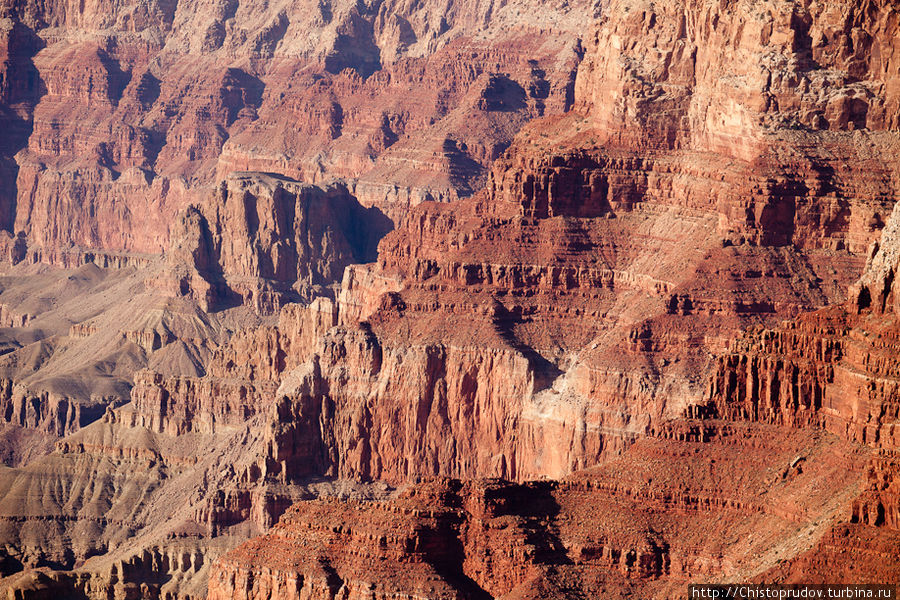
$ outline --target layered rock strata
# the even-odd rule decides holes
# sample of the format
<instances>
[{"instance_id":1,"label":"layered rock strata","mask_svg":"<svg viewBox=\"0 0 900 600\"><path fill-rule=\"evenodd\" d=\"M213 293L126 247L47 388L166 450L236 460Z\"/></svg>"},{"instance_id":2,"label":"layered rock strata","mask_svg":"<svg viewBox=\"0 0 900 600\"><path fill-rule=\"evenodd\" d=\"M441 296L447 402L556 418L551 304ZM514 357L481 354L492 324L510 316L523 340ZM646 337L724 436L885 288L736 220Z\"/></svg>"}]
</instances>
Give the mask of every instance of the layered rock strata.
<instances>
[{"instance_id":1,"label":"layered rock strata","mask_svg":"<svg viewBox=\"0 0 900 600\"><path fill-rule=\"evenodd\" d=\"M288 486L262 480L253 461L264 449L265 431L260 419L247 418L241 425L214 431L156 432L151 428L129 422L127 409L121 414L112 413L59 442L54 451L19 469L5 469L0 475L0 529L7 543L3 551L4 576L26 569L24 574L2 581L2 588L17 590L30 598L34 588L57 597L99 597L111 594L136 594L140 597L203 598L206 594L206 580L212 559L272 525L291 504L301 499L336 496L382 498L391 490L382 484L366 486L351 482L311 479Z\"/></svg>"},{"instance_id":2,"label":"layered rock strata","mask_svg":"<svg viewBox=\"0 0 900 600\"><path fill-rule=\"evenodd\" d=\"M853 556L884 558L896 537L896 410L892 385L893 222L880 234L897 199L896 10L889 2L843 2L833 10L815 3L616 0L610 3L583 47L512 28L502 43L444 32L481 26L454 12L443 25L426 8L404 22L359 6L282 13L270 23L260 7L228 7L207 29L183 7L111 11L113 23L162 19L165 47L143 75L135 45L53 44L33 58L38 72L50 73L26 150L17 155L19 188L36 190L25 237L6 238L9 257L68 255L82 245L150 252L164 224L176 223L155 289L202 308L221 308L237 298L262 313L280 311L278 323L234 316L192 372L136 361L131 402L60 442L54 454L3 474L9 560L2 564L55 569L19 586L54 586L93 598L110 594L130 563L129 590L200 595L209 573L211 597L495 597L675 595L691 580L794 580L834 573L846 581L896 576L896 560L861 561L841 571L837 540L849 535ZM269 535L209 564L227 548L273 524L291 501L345 485L351 494L382 496L385 490L333 481L411 483L436 476L463 479L420 486L387 503L299 503ZM91 159L87 128L142 101L148 138L166 132L157 154L148 153L141 133L119 133ZM43 197L60 199L60 215L71 215L85 196L107 223L94 231L81 215L71 231L54 226ZM376 206L398 226L380 242L376 263L360 266L382 229L350 235L368 217L361 206ZM71 16L24 7L15 16L25 27L84 27ZM135 328L126 341L143 350L181 347L162 330ZM53 125L74 95L97 113L68 127ZM118 521L70 499L106 488ZM213 82L197 82L176 53L200 50ZM396 108L373 115L365 102L383 88L397 95ZM480 13L488 30L507 24L515 3ZM119 185L151 203L116 213ZM304 307L283 302L325 292L343 268L341 289ZM258 141L273 125L300 111L298 129ZM200 200L193 191L235 169L257 173L234 176ZM253 61L218 70L220 57L252 47ZM118 486L76 476L109 464ZM70 338L102 336L106 325L78 322ZM335 36L297 35L306 14ZM195 118L177 111L178 91L205 108ZM93 87L69 72L70 56L89 66ZM575 111L522 126L525 117L572 107ZM574 9L550 14L553 27L569 28ZM128 476L144 458L153 463L147 481ZM344 185L308 187L335 174L353 179ZM415 186L383 185L392 172ZM458 55L457 68L440 66L440 57ZM869 256L869 270L843 304ZM538 57L514 52L513 39ZM403 93L424 83L425 97ZM495 476L519 483L470 481ZM189 546L191 559L169 557ZM484 190L470 194L487 171Z\"/></svg>"},{"instance_id":3,"label":"layered rock strata","mask_svg":"<svg viewBox=\"0 0 900 600\"><path fill-rule=\"evenodd\" d=\"M81 5L18 3L3 7L3 121L14 134L3 147L4 229L24 233L45 261L55 261L71 245L95 250L158 253L167 249L175 216L235 171L267 171L313 184L346 177L366 206L374 206L396 219L411 205L425 199L450 199L469 194L483 177L484 170L528 118L570 108L580 47L576 31L593 12L588 2L543 9L541 19L534 19L528 1L497 7L472 3L448 11L379 2L363 6L345 2L260 6L236 3L219 6L129 3L125 0Z\"/></svg>"},{"instance_id":4,"label":"layered rock strata","mask_svg":"<svg viewBox=\"0 0 900 600\"><path fill-rule=\"evenodd\" d=\"M451 598L625 597L630 594L664 597L683 595L687 582L749 580L797 553L809 550L836 519L846 518L847 499L858 492L863 466L871 451L838 440L833 436L754 425L676 421L656 438L641 440L610 464L562 480L514 484L494 480L465 482L443 480L411 486L396 499L385 502L299 502L266 534L217 559L210 574L209 598L217 600L245 598L425 597ZM896 574L896 564L860 563L860 581ZM814 492L825 484L832 493L826 502Z\"/></svg>"},{"instance_id":5,"label":"layered rock strata","mask_svg":"<svg viewBox=\"0 0 900 600\"><path fill-rule=\"evenodd\" d=\"M349 511L323 533L315 528L326 508L299 504L270 535L219 560L210 588L213 597L334 597L366 593L382 597L508 597L635 592L661 596L696 578L775 581L839 578L872 581L895 576L896 562L888 558L895 536L892 387L881 379L892 362L883 314L871 318L880 335L864 335L846 377L829 396L826 387L856 337L828 321L853 323L846 313L888 305L891 283L861 284L848 308L833 308L750 340L747 358L731 354L707 364L708 353L741 350L729 340L750 324L772 325L808 309L841 300L896 200L893 131L892 7L885 6L867 23L855 4L847 18L813 7L799 13L773 3L770 11L718 13L719 6L688 2L674 11L638 3L612 6L597 38L597 52L579 72L581 116L545 120L523 131L516 145L495 165L485 195L451 207L424 204L382 243L376 274L404 284L372 308L366 327L333 331L315 359L286 378L280 389L293 408L281 417L278 473L325 467L360 477L408 478L432 474L524 478L565 475L637 442L600 471L615 472L609 483L593 483L621 502L639 498L623 481L648 468L646 486L668 506L647 516L648 530L659 535L673 506L705 507L714 513L694 535L683 529L679 538L709 549L711 527L732 545L709 554L661 536L629 551L601 550L598 570L554 526L542 521L536 551L523 551L516 565L491 571L472 563L487 552L469 547L469 523L485 516L469 509L470 493L420 488L427 499L419 511L396 505L328 507L327 512ZM679 456L714 472L720 460L704 453L723 444L746 456L762 449L757 437L784 440L810 435L816 440L775 468L757 465L758 489L735 474L747 463L724 458L746 501L722 493L694 494L679 463L672 455L653 469L643 449L699 445ZM736 515L771 510L782 518L797 519L798 501L771 495L781 484L830 462L810 455L833 443L849 445L858 462L849 466L847 450L834 455L852 484L817 489L816 502L827 496L829 508L793 533L754 549L748 533L772 532L771 525L732 529ZM760 78L724 67L718 55L692 46L692 39L718 38L740 57L764 47L773 50ZM518 357L500 383L456 366L456 354L471 354L464 364L481 365L484 346ZM396 403L400 348L410 375L418 404ZM878 61L855 63L849 34L880 48ZM455 452L475 431L484 462L458 463ZM378 573L393 563L414 564L415 577L387 581ZM428 551L432 535L444 535L442 547L460 548L453 558ZM370 518L398 536L381 538L358 525ZM837 559L837 540L849 535L852 554L860 561ZM823 94L834 94L827 116L813 114ZM734 104L724 124L715 119L725 97ZM518 547L496 532L497 553ZM349 555L340 550L349 539L365 550ZM758 61L741 59L730 64L755 69ZM327 437L333 430L343 431L347 441ZM572 563L579 576L559 576ZM646 522L617 515L616 523ZM762 32L758 41L737 31ZM843 23L860 29L841 35ZM867 97L865 112L853 99ZM805 323L827 321L808 332Z\"/></svg>"},{"instance_id":6,"label":"layered rock strata","mask_svg":"<svg viewBox=\"0 0 900 600\"><path fill-rule=\"evenodd\" d=\"M724 352L734 336L749 325L765 325L843 299L846 288L859 273L866 247L877 237L896 198L896 163L887 158L898 142L889 119L874 118L860 131L841 133L813 123L799 123L796 130L772 124L782 108L755 103L741 86L755 81L725 68L717 55L681 49L715 34L684 26L684 20L701 22L715 7L685 2L682 13L626 2L611 6L579 75L575 104L583 111L530 124L492 168L486 191L452 206L424 203L382 242L374 276L403 282L376 307L372 300L351 302L373 308L366 327L331 335L314 359L280 389L292 406L283 417L287 450L274 453L282 472L308 459L292 456L294 446L307 450L310 431L325 444L313 453L333 473L400 480L420 475L529 477L562 475L596 462L704 399L710 352ZM764 63L772 79L810 70L804 57L833 72L846 69L842 52L807 53L793 42L811 27L829 28L836 14L812 11L802 19L776 11L716 14L717 29L754 28L745 19L774 20L779 36L738 41L738 55L767 51L784 59ZM640 143L609 135L614 128L633 131L633 122L606 123L605 109L623 119L630 100L594 101L593 92L651 72L640 114L670 116L670 98L661 92L681 82L690 59L692 83L680 91L686 114L677 136L647 131ZM741 101L747 125L721 147L710 143L711 120L689 117L695 109L721 104L722 93ZM861 73L880 112L892 105L893 69L880 63ZM891 46L890 22L880 16L866 27L874 45ZM610 55L634 66L624 73L612 68ZM651 59L657 52L673 54L655 71ZM348 439L331 441L331 418ZM642 45L616 44L625 32ZM468 447L475 430L480 449ZM378 435L399 428L406 435Z\"/></svg>"},{"instance_id":7,"label":"layered rock strata","mask_svg":"<svg viewBox=\"0 0 900 600\"><path fill-rule=\"evenodd\" d=\"M191 296L207 310L242 304L253 307L259 314L272 314L289 301L331 294L347 265L374 260L378 240L393 226L378 209L364 209L343 185L335 184L325 187L311 186L271 174L243 172L233 174L199 205L190 207L182 213L173 231L172 247L165 258L172 274L159 284L173 294Z\"/></svg>"}]
</instances>

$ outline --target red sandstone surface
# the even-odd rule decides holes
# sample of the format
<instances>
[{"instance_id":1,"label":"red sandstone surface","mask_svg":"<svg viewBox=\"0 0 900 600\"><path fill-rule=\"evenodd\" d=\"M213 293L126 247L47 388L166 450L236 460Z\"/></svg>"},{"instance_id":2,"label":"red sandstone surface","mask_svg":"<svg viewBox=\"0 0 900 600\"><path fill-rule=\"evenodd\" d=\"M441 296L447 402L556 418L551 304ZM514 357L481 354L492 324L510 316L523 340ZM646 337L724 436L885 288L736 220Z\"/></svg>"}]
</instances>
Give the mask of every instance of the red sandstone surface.
<instances>
[{"instance_id":1,"label":"red sandstone surface","mask_svg":"<svg viewBox=\"0 0 900 600\"><path fill-rule=\"evenodd\" d=\"M0 324L0 591L14 598L321 599L684 597L691 582L897 583L900 579L900 288L895 276L900 265L900 13L890 0L617 0L585 2L234 2L92 0L78 4L0 1Z\"/></svg>"}]
</instances>

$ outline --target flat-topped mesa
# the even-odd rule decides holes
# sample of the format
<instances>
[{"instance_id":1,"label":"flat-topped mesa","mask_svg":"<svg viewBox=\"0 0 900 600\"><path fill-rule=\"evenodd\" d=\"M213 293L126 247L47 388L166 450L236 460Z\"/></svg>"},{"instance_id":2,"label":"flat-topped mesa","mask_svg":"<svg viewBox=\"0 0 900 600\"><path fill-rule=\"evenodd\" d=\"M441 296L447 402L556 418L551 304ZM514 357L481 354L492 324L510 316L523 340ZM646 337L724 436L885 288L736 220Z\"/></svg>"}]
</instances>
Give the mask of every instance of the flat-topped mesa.
<instances>
[{"instance_id":1,"label":"flat-topped mesa","mask_svg":"<svg viewBox=\"0 0 900 600\"><path fill-rule=\"evenodd\" d=\"M259 277L304 288L320 287L340 280L346 264L368 262L373 259L377 242L391 223L376 210L366 210L340 185L321 188L259 173L237 173L224 182L203 207L208 216L214 256L218 258L223 273L236 279Z\"/></svg>"}]
</instances>

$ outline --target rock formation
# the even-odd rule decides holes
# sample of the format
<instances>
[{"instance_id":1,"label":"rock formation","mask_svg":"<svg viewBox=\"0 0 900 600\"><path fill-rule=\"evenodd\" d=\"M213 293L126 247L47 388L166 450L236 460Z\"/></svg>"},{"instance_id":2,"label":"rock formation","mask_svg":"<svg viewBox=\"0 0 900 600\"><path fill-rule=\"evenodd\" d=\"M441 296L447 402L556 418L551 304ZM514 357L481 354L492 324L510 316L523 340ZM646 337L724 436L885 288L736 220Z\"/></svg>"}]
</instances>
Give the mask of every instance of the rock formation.
<instances>
[{"instance_id":1,"label":"rock formation","mask_svg":"<svg viewBox=\"0 0 900 600\"><path fill-rule=\"evenodd\" d=\"M584 552L564 527L578 518L543 514L538 534L520 536L537 547L517 554L518 543L501 532L487 538L472 533L470 522L484 520L467 491L451 501L422 486L389 505L345 504L327 512L350 511L320 533L323 507L299 503L270 534L219 559L211 577L211 597L405 597L527 597L610 594L665 595L696 579L727 581L876 581L896 577L896 523L893 386L883 380L894 361L883 313L893 282L889 256L892 222L849 303L766 330L813 307L840 301L896 199L891 85L896 69L885 63L847 66L847 39L836 33L828 12L729 12L701 3L673 3L657 11L639 2L612 6L579 73L575 104L581 113L527 125L509 151L493 166L485 193L450 206L422 204L381 244L376 274L404 282L367 316L368 328L335 332L309 364L288 375L279 391L293 408L279 414L277 473L296 473L320 464L336 474L401 481L434 475L513 478L559 477L623 453L599 470L572 475L624 503L663 497L666 508L613 521L648 524L639 544L604 540L596 554ZM858 474L844 489L833 479L824 493L833 507L814 517L777 491L781 485L829 462L804 450L752 469L760 488L737 475L759 446L757 436L786 442L800 435L818 452L833 443L857 444L857 466L840 450L845 467ZM690 468L669 454L658 464L643 454L648 446L665 453L684 443L697 446L681 455L714 472L723 459L733 471L712 480L738 479L739 493L691 491ZM720 61L725 44L735 44L738 57L764 46L776 57L760 78L733 72ZM854 104L840 99L851 92L864 94L872 110L828 108L820 119L803 110L832 93L836 107ZM861 333L858 348L847 314L876 306L879 335ZM686 507L713 513L669 538L667 510L683 514ZM866 32L868 47L893 43L881 34L897 20L886 7ZM791 534L751 517L771 511L797 526ZM385 579L380 570L399 563L416 565L410 578ZM478 566L478 557L511 552L512 564ZM829 71L854 71L851 91L829 79ZM553 493L558 508L576 494L562 482ZM723 445L745 456L740 460L704 455ZM481 373L486 348L492 348L489 373L504 372L499 382ZM382 539L357 524L372 520L393 536ZM604 531L612 517L591 517L586 532ZM692 47L691 39L719 39L714 52ZM621 482L647 472L643 494ZM731 101L734 127L714 116ZM731 339L750 325L763 332L732 344ZM843 543L859 560L837 558L837 539ZM404 504L422 492L428 498L418 511ZM856 360L838 375L845 346ZM745 28L763 35L752 41L734 34ZM459 549L452 558L428 550L434 547ZM741 531L773 536L760 544ZM710 550L719 539L734 540L727 549ZM807 35L818 39L814 51L801 45ZM407 384L395 365L410 365ZM767 23L741 22L748 13ZM803 324L823 321L813 333ZM708 369L709 353L722 354ZM368 375L360 383L346 373ZM735 60L739 68L759 61Z\"/></svg>"},{"instance_id":2,"label":"rock formation","mask_svg":"<svg viewBox=\"0 0 900 600\"><path fill-rule=\"evenodd\" d=\"M677 597L694 581L881 582L899 578L897 308L900 75L897 10L889 0L794 1L784 0L613 0L599 5L471 2L443 7L426 3L129 3L117 0L73 6L22 2L3 7L2 123L13 133L0 147L3 276L0 284L0 404L5 467L0 473L0 589L18 597L401 598Z\"/></svg>"},{"instance_id":3,"label":"rock formation","mask_svg":"<svg viewBox=\"0 0 900 600\"><path fill-rule=\"evenodd\" d=\"M658 597L681 596L690 581L772 580L771 568L794 554L808 552L848 507L840 503L856 491L869 452L817 433L784 431L754 424L683 424L631 446L623 456L605 465L559 481L512 484L491 480L466 483L445 480L415 485L388 502L308 501L296 503L268 533L218 558L210 573L209 598L332 598L337 597L520 598L648 595ZM897 577L896 562L857 562L857 581ZM835 494L823 503L815 491L824 485ZM885 548L897 537L880 536Z\"/></svg>"},{"instance_id":4,"label":"rock formation","mask_svg":"<svg viewBox=\"0 0 900 600\"><path fill-rule=\"evenodd\" d=\"M373 307L362 330L351 324L326 338L316 356L286 379L279 392L291 406L279 438L288 448L273 455L282 472L308 459L291 455L295 446L307 449L311 432L325 444L314 452L330 474L403 481L420 476L558 477L595 463L703 400L710 353L726 351L730 340L749 325L771 325L803 311L842 300L847 286L858 274L863 250L877 235L893 199L896 164L863 147L891 149L897 140L880 120L865 131L837 135L828 130L765 129L774 107L758 110L745 135L758 137L752 157L695 149L680 141L627 146L628 141L603 138L612 126L601 124L591 99L576 94L576 103L588 114L545 119L524 127L513 146L493 165L485 192L451 205L425 203L411 211L402 224L382 241L374 276L403 282L377 305L346 294L341 301ZM707 88L737 80L696 55L697 68L722 78L686 90L684 103L709 103ZM662 14L639 22L634 37L662 47L673 39L637 34L678 24L677 18ZM597 38L610 39L635 10L610 10ZM611 75L590 60L578 74L596 91ZM688 121L685 136L702 140L706 121ZM668 104L654 95L645 110L665 114ZM772 51L799 53L793 46L765 45ZM664 82L677 75L675 69L658 75ZM789 19L783 26L792 31L801 26ZM615 50L604 46L596 55L606 56ZM330 440L333 430L341 431L344 439Z\"/></svg>"},{"instance_id":5,"label":"rock formation","mask_svg":"<svg viewBox=\"0 0 900 600\"><path fill-rule=\"evenodd\" d=\"M166 249L175 215L233 171L265 171L316 183L338 176L358 180L362 200L394 216L403 208L392 204L430 198L452 198L470 193L485 168L528 117L569 107L579 50L571 33L590 10L581 4L548 10L538 23L522 13L525 1L504 8L460 6L449 14L380 2L364 7L349 3L305 3L265 7L237 3L215 6L162 3L151 5L125 2L96 2L71 10L62 4L12 4L4 8L7 54L3 93L21 116L24 142L7 150L16 189L8 229L25 232L31 244L42 249L46 259L67 246L154 253Z\"/></svg>"}]
</instances>

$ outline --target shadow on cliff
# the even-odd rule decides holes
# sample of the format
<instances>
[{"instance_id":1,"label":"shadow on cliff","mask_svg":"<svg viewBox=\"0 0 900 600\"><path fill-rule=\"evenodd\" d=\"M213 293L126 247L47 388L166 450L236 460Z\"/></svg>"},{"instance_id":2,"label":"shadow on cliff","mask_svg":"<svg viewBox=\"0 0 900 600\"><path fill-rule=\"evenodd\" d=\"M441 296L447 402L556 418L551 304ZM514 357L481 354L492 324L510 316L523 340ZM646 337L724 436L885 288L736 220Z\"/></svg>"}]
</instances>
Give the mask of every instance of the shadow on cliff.
<instances>
[{"instance_id":1,"label":"shadow on cliff","mask_svg":"<svg viewBox=\"0 0 900 600\"><path fill-rule=\"evenodd\" d=\"M379 241L393 229L393 222L376 207L365 208L342 183L323 186L305 185L275 173L248 172L242 176L258 183L261 189L242 189L238 200L243 204L239 220L223 219L217 209L195 209L184 216L184 233L173 237L184 240L185 249L175 251L178 261L191 264L209 285L210 292L209 309L216 312L263 299L271 304L265 310L275 310L286 302L306 302L319 295L333 296L335 285L341 282L346 266L376 261ZM234 251L222 245L229 239L243 245L240 254L244 263L236 260ZM260 286L255 291L234 287L252 279ZM231 192L223 191L225 195L238 193L237 189ZM227 202L224 195L215 202ZM189 289L182 289L183 294L191 293Z\"/></svg>"},{"instance_id":2,"label":"shadow on cliff","mask_svg":"<svg viewBox=\"0 0 900 600\"><path fill-rule=\"evenodd\" d=\"M245 109L254 112L261 107L265 87L264 82L257 77L238 68L228 68L225 73L221 82L220 92L222 100L227 111L226 125L230 127Z\"/></svg>"},{"instance_id":3,"label":"shadow on cliff","mask_svg":"<svg viewBox=\"0 0 900 600\"><path fill-rule=\"evenodd\" d=\"M347 231L350 235L351 244L354 248L355 254L360 263L368 263L376 261L378 257L378 246L381 240L394 229L394 222L379 209L375 207L365 208L357 202L351 205L351 209L355 214Z\"/></svg>"},{"instance_id":4,"label":"shadow on cliff","mask_svg":"<svg viewBox=\"0 0 900 600\"><path fill-rule=\"evenodd\" d=\"M509 505L515 507L514 514L526 520L523 526L526 542L534 547L534 559L535 563L547 566L571 564L571 560L562 541L555 532L554 524L560 512L561 508L554 494L558 483L549 481L527 482L516 486L509 495Z\"/></svg>"},{"instance_id":5,"label":"shadow on cliff","mask_svg":"<svg viewBox=\"0 0 900 600\"><path fill-rule=\"evenodd\" d=\"M527 94L525 89L517 82L505 75L494 73L489 76L484 87L479 94L478 107L482 110L493 112L513 112L525 109L527 102ZM549 96L549 87L545 95L540 79L543 77L543 71L533 69L532 73L533 81L531 87L532 97L541 100Z\"/></svg>"},{"instance_id":6,"label":"shadow on cliff","mask_svg":"<svg viewBox=\"0 0 900 600\"><path fill-rule=\"evenodd\" d=\"M333 44L332 50L324 59L325 70L336 75L346 69L353 69L361 78L366 79L382 68L381 51L376 42L374 28L371 20L355 10L344 18L343 23L338 28L338 34Z\"/></svg>"},{"instance_id":7,"label":"shadow on cliff","mask_svg":"<svg viewBox=\"0 0 900 600\"><path fill-rule=\"evenodd\" d=\"M465 144L449 137L444 140L442 148L444 156L448 163L450 181L460 198L471 196L475 191L473 184L481 178L485 170L483 166L473 159L468 153Z\"/></svg>"},{"instance_id":8,"label":"shadow on cliff","mask_svg":"<svg viewBox=\"0 0 900 600\"><path fill-rule=\"evenodd\" d=\"M132 75L131 69L123 70L119 61L110 56L106 51L101 48L97 53L101 63L107 72L108 82L108 99L116 107L122 98L124 91L130 82Z\"/></svg>"},{"instance_id":9,"label":"shadow on cliff","mask_svg":"<svg viewBox=\"0 0 900 600\"><path fill-rule=\"evenodd\" d=\"M473 516L465 512L448 512L446 518L442 520L433 528L428 528L420 531L420 543L426 559L440 578L454 587L461 597L467 600L492 600L493 596L484 589L463 570L467 557L467 549L463 539L467 525L466 520ZM462 486L461 481L451 481L449 485L452 493L448 495L452 507L459 509L465 505L460 493Z\"/></svg>"},{"instance_id":10,"label":"shadow on cliff","mask_svg":"<svg viewBox=\"0 0 900 600\"><path fill-rule=\"evenodd\" d=\"M476 489L484 484L481 498L470 497L465 501L456 489L454 507L463 510L465 515L451 520L432 531L422 540L429 562L441 577L456 588L462 597L474 600L487 600L494 597L464 571L464 564L476 564L471 572L490 579L490 570L504 570L502 558L497 564L478 565L480 559L498 549L490 539L494 523L502 522L504 529L510 528L517 543L532 547L526 554L528 567L520 573L520 581L512 585L527 585L532 578L553 572L556 567L572 563L562 542L556 533L555 524L561 509L554 494L557 487L556 482L545 481L516 484L500 480L488 480L475 484ZM509 538L504 535L502 544L509 544ZM516 569L527 565L515 564Z\"/></svg>"},{"instance_id":11,"label":"shadow on cliff","mask_svg":"<svg viewBox=\"0 0 900 600\"><path fill-rule=\"evenodd\" d=\"M534 387L534 393L547 388L563 373L557 366L534 349L517 338L514 329L516 324L525 322L520 314L508 310L500 301L495 299L494 306L493 324L499 336L505 340L511 347L521 353L528 361L533 371L535 380Z\"/></svg>"},{"instance_id":12,"label":"shadow on cliff","mask_svg":"<svg viewBox=\"0 0 900 600\"><path fill-rule=\"evenodd\" d=\"M17 204L17 179L19 167L14 157L16 153L26 147L33 130L33 108L47 91L45 84L33 62L33 57L46 45L32 29L16 21L9 32L7 41L8 57L6 64L6 82L0 81L0 128L4 132L0 137L0 229L14 233Z\"/></svg>"}]
</instances>

